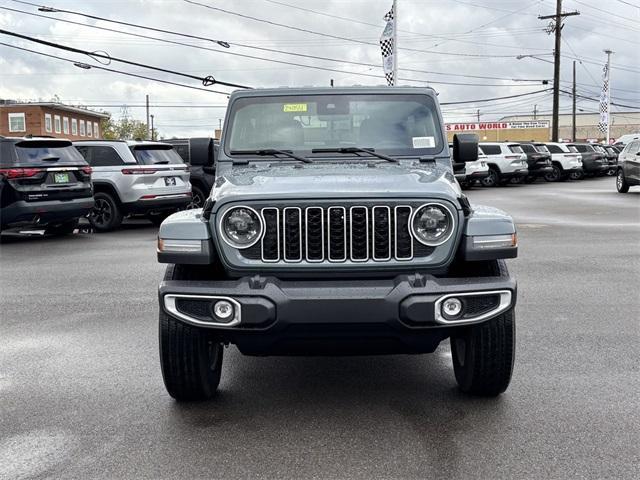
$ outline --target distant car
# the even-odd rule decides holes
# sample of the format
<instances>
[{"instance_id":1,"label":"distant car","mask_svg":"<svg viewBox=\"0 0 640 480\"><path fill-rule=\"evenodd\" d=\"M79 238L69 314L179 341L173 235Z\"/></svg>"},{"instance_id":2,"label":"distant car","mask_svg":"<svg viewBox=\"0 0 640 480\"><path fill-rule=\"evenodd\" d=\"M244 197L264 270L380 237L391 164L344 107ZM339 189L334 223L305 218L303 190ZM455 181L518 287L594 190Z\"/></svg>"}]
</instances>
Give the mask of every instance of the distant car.
<instances>
[{"instance_id":1,"label":"distant car","mask_svg":"<svg viewBox=\"0 0 640 480\"><path fill-rule=\"evenodd\" d=\"M175 211L186 208L191 201L191 185L189 181L189 168L171 146L161 142L92 140L73 142L76 148L93 168L93 178L95 205L89 216L89 221L94 229L99 232L109 231L118 227L126 215L144 215L155 224L160 224L164 218Z\"/></svg>"},{"instance_id":2,"label":"distant car","mask_svg":"<svg viewBox=\"0 0 640 480\"><path fill-rule=\"evenodd\" d=\"M640 140L634 140L628 144L620 154L618 163L616 181L617 191L621 193L627 193L630 186L636 186L640 185Z\"/></svg>"},{"instance_id":3,"label":"distant car","mask_svg":"<svg viewBox=\"0 0 640 480\"><path fill-rule=\"evenodd\" d=\"M488 175L481 180L482 186L491 187L508 183L513 178L520 179L525 178L529 173L527 159L526 155L518 143L510 142L493 142L489 143L480 143L480 151L487 156L487 164L489 168Z\"/></svg>"},{"instance_id":4,"label":"distant car","mask_svg":"<svg viewBox=\"0 0 640 480\"><path fill-rule=\"evenodd\" d=\"M604 171L605 174L612 176L616 174L617 156L613 153L609 152L604 145L600 144L593 144L593 148L598 152L604 155L604 159L609 168Z\"/></svg>"},{"instance_id":5,"label":"distant car","mask_svg":"<svg viewBox=\"0 0 640 480\"><path fill-rule=\"evenodd\" d=\"M536 179L545 177L548 174L553 172L551 157L551 154L545 145L539 142L520 142L520 146L527 156L527 160L529 173L524 179L524 183L533 183Z\"/></svg>"},{"instance_id":6,"label":"distant car","mask_svg":"<svg viewBox=\"0 0 640 480\"><path fill-rule=\"evenodd\" d=\"M462 188L465 189L471 188L475 183L487 177L489 173L489 168L487 162L487 156L479 150L478 153L478 160L471 162L467 162L465 165L465 179L460 183Z\"/></svg>"},{"instance_id":7,"label":"distant car","mask_svg":"<svg viewBox=\"0 0 640 480\"><path fill-rule=\"evenodd\" d=\"M202 208L204 201L208 196L215 180L215 163L219 144L215 139L207 137L200 137L198 138L188 138L163 140L164 143L171 144L177 152L190 167L190 179L193 194L191 202L187 208Z\"/></svg>"},{"instance_id":8,"label":"distant car","mask_svg":"<svg viewBox=\"0 0 640 480\"><path fill-rule=\"evenodd\" d=\"M0 137L0 231L29 228L44 229L46 234L71 234L78 224L79 218L87 215L94 206L93 193L91 183L91 168L69 141L50 138L10 138Z\"/></svg>"},{"instance_id":9,"label":"distant car","mask_svg":"<svg viewBox=\"0 0 640 480\"><path fill-rule=\"evenodd\" d=\"M582 161L582 157L575 147L562 143L550 142L545 144L552 157L552 171L545 175L545 180L551 182L564 181L570 178L575 180L579 179L583 176Z\"/></svg>"},{"instance_id":10,"label":"distant car","mask_svg":"<svg viewBox=\"0 0 640 480\"><path fill-rule=\"evenodd\" d=\"M614 145L623 148L629 143L632 141L636 140L640 140L640 133L636 133L632 134L626 134L619 137Z\"/></svg>"},{"instance_id":11,"label":"distant car","mask_svg":"<svg viewBox=\"0 0 640 480\"><path fill-rule=\"evenodd\" d=\"M610 168L604 154L596 150L592 144L588 143L573 143L567 145L570 147L575 147L582 157L583 169L584 174L593 176L606 174L606 171Z\"/></svg>"}]
</instances>

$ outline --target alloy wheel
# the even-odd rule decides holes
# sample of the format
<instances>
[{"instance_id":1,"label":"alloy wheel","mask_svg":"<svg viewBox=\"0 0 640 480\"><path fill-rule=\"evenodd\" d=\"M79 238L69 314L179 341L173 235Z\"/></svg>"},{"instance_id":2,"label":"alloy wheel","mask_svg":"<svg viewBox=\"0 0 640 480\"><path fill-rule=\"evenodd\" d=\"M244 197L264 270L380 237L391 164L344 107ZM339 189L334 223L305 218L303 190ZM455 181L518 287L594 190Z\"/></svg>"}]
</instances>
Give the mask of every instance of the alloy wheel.
<instances>
[{"instance_id":1,"label":"alloy wheel","mask_svg":"<svg viewBox=\"0 0 640 480\"><path fill-rule=\"evenodd\" d=\"M93 223L97 225L102 226L107 225L111 221L113 214L111 206L107 200L101 198L95 199L95 204L93 209L91 212L90 217Z\"/></svg>"}]
</instances>

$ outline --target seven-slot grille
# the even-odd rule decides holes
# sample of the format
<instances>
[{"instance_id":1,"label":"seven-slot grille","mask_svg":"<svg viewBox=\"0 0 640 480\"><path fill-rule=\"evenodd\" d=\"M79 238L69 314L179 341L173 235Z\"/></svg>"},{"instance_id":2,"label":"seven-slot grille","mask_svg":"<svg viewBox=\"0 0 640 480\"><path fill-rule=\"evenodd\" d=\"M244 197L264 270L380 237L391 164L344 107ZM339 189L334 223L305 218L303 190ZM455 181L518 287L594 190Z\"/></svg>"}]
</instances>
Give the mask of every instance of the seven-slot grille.
<instances>
[{"instance_id":1,"label":"seven-slot grille","mask_svg":"<svg viewBox=\"0 0 640 480\"><path fill-rule=\"evenodd\" d=\"M413 209L410 205L387 206L383 205L354 205L348 206L265 207L259 210L264 223L264 234L262 240L254 247L240 251L245 258L273 263L280 262L292 263L301 262L315 263L328 262L365 262L370 261L383 262L393 260L403 261L413 259L414 255L428 256L434 248L424 246L413 239L410 230L410 221Z\"/></svg>"}]
</instances>

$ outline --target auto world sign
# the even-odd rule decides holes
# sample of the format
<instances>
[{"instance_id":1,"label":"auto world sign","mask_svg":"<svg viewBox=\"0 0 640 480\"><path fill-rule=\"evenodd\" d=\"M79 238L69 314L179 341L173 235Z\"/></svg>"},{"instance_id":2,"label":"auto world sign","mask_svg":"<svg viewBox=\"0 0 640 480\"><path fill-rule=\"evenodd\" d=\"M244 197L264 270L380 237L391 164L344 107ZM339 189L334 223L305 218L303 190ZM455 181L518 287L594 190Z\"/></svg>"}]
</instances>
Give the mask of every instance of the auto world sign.
<instances>
[{"instance_id":1,"label":"auto world sign","mask_svg":"<svg viewBox=\"0 0 640 480\"><path fill-rule=\"evenodd\" d=\"M496 130L525 129L546 129L550 128L550 121L546 120L533 120L529 121L492 122L466 123L445 123L446 131L457 132L477 131Z\"/></svg>"}]
</instances>

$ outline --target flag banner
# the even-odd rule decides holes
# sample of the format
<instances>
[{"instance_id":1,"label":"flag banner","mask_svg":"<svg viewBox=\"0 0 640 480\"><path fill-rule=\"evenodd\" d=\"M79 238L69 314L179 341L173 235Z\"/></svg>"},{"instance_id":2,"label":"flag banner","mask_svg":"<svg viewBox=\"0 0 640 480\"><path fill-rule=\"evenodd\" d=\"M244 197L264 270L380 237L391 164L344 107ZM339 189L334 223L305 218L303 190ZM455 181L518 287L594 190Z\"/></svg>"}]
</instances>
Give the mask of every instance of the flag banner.
<instances>
[{"instance_id":1,"label":"flag banner","mask_svg":"<svg viewBox=\"0 0 640 480\"><path fill-rule=\"evenodd\" d=\"M391 10L382 18L387 22L384 30L380 38L380 44L383 63L383 69L388 85L392 87L395 83L394 74L394 63L395 47L394 43L395 23L395 14L393 6L392 6Z\"/></svg>"},{"instance_id":2,"label":"flag banner","mask_svg":"<svg viewBox=\"0 0 640 480\"><path fill-rule=\"evenodd\" d=\"M600 97L599 110L600 114L600 118L598 126L600 131L607 134L609 123L609 69L608 64L605 64L603 71L603 86L602 91Z\"/></svg>"}]
</instances>

